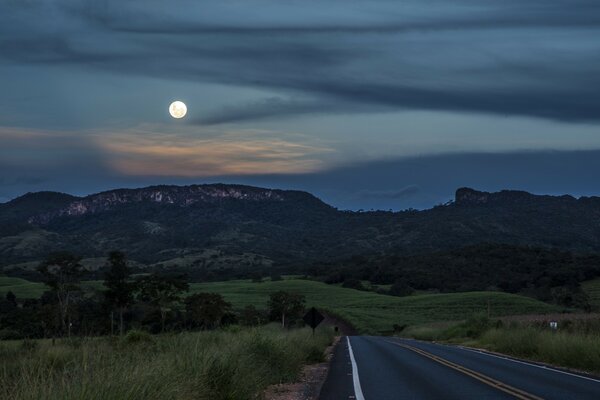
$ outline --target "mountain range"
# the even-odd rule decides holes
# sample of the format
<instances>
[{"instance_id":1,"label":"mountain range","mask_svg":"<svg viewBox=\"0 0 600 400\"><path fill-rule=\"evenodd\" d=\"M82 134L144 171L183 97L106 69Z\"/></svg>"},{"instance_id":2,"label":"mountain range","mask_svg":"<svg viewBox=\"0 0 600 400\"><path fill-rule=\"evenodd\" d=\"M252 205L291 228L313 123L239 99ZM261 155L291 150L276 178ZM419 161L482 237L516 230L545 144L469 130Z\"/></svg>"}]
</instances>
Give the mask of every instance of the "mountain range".
<instances>
[{"instance_id":1,"label":"mountain range","mask_svg":"<svg viewBox=\"0 0 600 400\"><path fill-rule=\"evenodd\" d=\"M353 212L335 209L307 192L269 189L238 185L212 184L184 186L154 186L138 189L118 189L82 197L53 192L29 193L0 205L0 266L36 261L57 250L68 250L87 258L103 257L110 250L123 250L134 261L148 265L252 268L257 265L287 265L348 258L354 255L415 254L456 248L483 243L495 243L556 248L578 252L596 252L600 250L600 197L542 196L520 191L483 192L467 188L457 189L454 201L426 210Z\"/></svg>"}]
</instances>

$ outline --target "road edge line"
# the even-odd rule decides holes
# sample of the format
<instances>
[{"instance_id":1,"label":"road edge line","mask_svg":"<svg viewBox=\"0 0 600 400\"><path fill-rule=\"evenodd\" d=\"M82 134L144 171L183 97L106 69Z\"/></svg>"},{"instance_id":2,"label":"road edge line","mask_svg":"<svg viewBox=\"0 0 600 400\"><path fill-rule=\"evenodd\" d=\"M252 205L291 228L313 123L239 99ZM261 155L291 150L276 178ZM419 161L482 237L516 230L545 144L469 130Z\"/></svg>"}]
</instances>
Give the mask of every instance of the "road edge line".
<instances>
[{"instance_id":1,"label":"road edge line","mask_svg":"<svg viewBox=\"0 0 600 400\"><path fill-rule=\"evenodd\" d=\"M567 375L595 382L600 384L600 380L580 374L562 370L553 366L547 366L543 364L536 364L535 361L531 362L527 360L523 360L513 357L509 355L503 355L495 354L475 348L471 348L466 346L456 345L456 347L468 351L479 354L501 359L503 360L521 364L542 369L549 371Z\"/></svg>"},{"instance_id":2,"label":"road edge line","mask_svg":"<svg viewBox=\"0 0 600 400\"><path fill-rule=\"evenodd\" d=\"M350 339L347 335L347 341L351 362L352 367L353 383L355 395L355 400L365 400L360 383L357 366L354 356L350 340Z\"/></svg>"},{"instance_id":3,"label":"road edge line","mask_svg":"<svg viewBox=\"0 0 600 400\"><path fill-rule=\"evenodd\" d=\"M538 396L498 380L475 370L468 368L463 365L451 361L422 349L405 344L396 342L389 341L387 342L414 352L428 358L445 366L460 372L485 384L496 389L507 393L512 396L522 400L544 400Z\"/></svg>"}]
</instances>

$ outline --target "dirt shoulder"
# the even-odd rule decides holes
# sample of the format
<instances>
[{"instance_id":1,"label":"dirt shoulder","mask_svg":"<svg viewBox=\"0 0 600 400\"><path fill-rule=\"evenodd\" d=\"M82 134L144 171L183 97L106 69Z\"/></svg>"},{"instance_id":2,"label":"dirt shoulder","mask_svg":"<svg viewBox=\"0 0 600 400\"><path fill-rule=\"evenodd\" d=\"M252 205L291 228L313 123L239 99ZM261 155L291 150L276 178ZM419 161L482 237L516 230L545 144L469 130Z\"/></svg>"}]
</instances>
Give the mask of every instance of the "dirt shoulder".
<instances>
[{"instance_id":1,"label":"dirt shoulder","mask_svg":"<svg viewBox=\"0 0 600 400\"><path fill-rule=\"evenodd\" d=\"M340 336L336 336L331 346L327 347L325 351L325 362L317 364L308 365L304 367L301 373L299 381L295 383L272 385L268 387L264 393L264 400L314 400L318 399L321 388L326 378L334 348L340 340Z\"/></svg>"}]
</instances>

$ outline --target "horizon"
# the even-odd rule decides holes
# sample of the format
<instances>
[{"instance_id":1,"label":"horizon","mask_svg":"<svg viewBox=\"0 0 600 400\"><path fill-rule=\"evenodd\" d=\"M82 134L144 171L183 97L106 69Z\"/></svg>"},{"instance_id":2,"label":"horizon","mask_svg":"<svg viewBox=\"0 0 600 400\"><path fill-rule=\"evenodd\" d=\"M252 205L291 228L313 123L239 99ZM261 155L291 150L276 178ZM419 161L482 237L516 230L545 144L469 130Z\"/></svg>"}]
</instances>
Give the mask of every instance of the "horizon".
<instances>
[{"instance_id":1,"label":"horizon","mask_svg":"<svg viewBox=\"0 0 600 400\"><path fill-rule=\"evenodd\" d=\"M43 193L61 194L71 196L77 199L83 199L93 196L118 191L142 190L151 188L172 187L183 188L197 186L240 186L254 189L280 191L289 191L306 193L316 198L320 201L340 211L380 212L383 211L402 212L411 210L422 211L426 211L437 206L444 205L455 202L459 190L471 190L478 193L492 194L497 194L506 192L523 193L535 196L539 196L562 197L567 196L577 200L584 198L600 198L600 196L592 195L591 196L583 195L578 196L568 193L557 194L533 192L522 190L506 188L495 191L487 191L474 187L457 187L453 197L446 202L437 204L427 208L422 208L416 209L411 207L404 209L393 210L391 209L366 209L362 208L352 209L341 209L333 204L331 204L315 194L307 191L292 188L284 189L273 187L266 187L237 183L215 182L211 183L168 184L168 183L134 187L118 187L107 190L79 195L71 193L48 190L44 190L24 193L0 204L6 204L23 197Z\"/></svg>"}]
</instances>

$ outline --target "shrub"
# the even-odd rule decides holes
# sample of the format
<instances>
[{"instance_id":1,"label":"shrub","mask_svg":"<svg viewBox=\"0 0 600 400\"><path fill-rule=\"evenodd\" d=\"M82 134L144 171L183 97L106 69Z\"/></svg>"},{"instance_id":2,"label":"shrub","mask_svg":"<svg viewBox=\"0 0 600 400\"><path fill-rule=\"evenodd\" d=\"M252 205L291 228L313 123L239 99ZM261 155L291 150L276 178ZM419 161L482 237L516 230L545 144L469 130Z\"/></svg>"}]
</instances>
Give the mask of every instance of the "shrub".
<instances>
[{"instance_id":1,"label":"shrub","mask_svg":"<svg viewBox=\"0 0 600 400\"><path fill-rule=\"evenodd\" d=\"M23 336L17 331L12 329L0 329L0 340L14 340L19 339Z\"/></svg>"},{"instance_id":2,"label":"shrub","mask_svg":"<svg viewBox=\"0 0 600 400\"><path fill-rule=\"evenodd\" d=\"M130 330L123 338L123 342L131 344L136 343L153 343L154 341L153 337L147 332L140 330Z\"/></svg>"}]
</instances>

